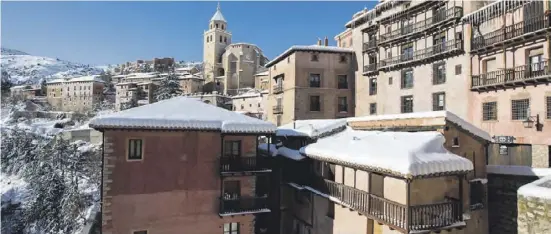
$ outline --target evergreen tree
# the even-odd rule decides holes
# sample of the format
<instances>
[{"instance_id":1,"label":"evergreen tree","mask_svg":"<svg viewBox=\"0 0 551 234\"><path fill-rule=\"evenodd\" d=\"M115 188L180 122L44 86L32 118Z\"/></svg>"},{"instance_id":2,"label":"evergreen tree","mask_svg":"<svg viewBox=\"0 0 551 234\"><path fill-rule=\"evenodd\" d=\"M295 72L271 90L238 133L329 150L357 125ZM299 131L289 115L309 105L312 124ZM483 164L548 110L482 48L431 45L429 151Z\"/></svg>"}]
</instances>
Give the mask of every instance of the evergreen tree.
<instances>
[{"instance_id":1,"label":"evergreen tree","mask_svg":"<svg viewBox=\"0 0 551 234\"><path fill-rule=\"evenodd\" d=\"M1 73L1 81L0 85L1 91L0 91L3 97L7 95L10 91L10 89L13 85L13 83L11 81L10 75L4 70Z\"/></svg>"},{"instance_id":2,"label":"evergreen tree","mask_svg":"<svg viewBox=\"0 0 551 234\"><path fill-rule=\"evenodd\" d=\"M130 101L123 103L121 103L121 111L124 110L136 107L138 106L137 101L135 99L131 99Z\"/></svg>"},{"instance_id":3,"label":"evergreen tree","mask_svg":"<svg viewBox=\"0 0 551 234\"><path fill-rule=\"evenodd\" d=\"M183 93L181 89L181 86L177 76L173 73L170 73L168 76L161 81L159 86L155 92L155 97L156 101L159 101L169 99L177 96L181 96Z\"/></svg>"}]
</instances>

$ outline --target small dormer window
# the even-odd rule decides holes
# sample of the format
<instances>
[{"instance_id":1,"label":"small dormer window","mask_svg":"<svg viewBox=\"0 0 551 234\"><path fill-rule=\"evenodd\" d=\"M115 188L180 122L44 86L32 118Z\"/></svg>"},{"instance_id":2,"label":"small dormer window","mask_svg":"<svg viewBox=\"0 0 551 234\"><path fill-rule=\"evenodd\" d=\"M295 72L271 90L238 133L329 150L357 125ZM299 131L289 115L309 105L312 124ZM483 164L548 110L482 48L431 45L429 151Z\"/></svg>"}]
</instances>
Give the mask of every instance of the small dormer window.
<instances>
[{"instance_id":1,"label":"small dormer window","mask_svg":"<svg viewBox=\"0 0 551 234\"><path fill-rule=\"evenodd\" d=\"M311 61L318 61L319 59L319 58L318 54L312 54L311 57Z\"/></svg>"}]
</instances>

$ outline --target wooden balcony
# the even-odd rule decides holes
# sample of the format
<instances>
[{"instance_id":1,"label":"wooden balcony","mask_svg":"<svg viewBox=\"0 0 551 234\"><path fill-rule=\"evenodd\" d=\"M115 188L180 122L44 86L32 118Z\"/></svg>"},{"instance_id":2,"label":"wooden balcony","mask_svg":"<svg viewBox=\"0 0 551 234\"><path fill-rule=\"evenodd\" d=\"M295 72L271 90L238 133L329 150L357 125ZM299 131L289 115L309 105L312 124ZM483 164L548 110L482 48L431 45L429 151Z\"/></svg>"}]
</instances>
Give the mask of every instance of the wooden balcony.
<instances>
[{"instance_id":1,"label":"wooden balcony","mask_svg":"<svg viewBox=\"0 0 551 234\"><path fill-rule=\"evenodd\" d=\"M249 175L257 173L262 173L271 172L271 170L267 164L264 157L238 157L234 158L227 156L223 156L225 157L220 158L220 174L223 175Z\"/></svg>"},{"instance_id":2,"label":"wooden balcony","mask_svg":"<svg viewBox=\"0 0 551 234\"><path fill-rule=\"evenodd\" d=\"M517 66L517 67L484 73L479 75L473 75L472 78L471 91L490 91L518 87L523 87L528 85L547 84L551 83L551 61L541 61L543 62L527 65Z\"/></svg>"},{"instance_id":3,"label":"wooden balcony","mask_svg":"<svg viewBox=\"0 0 551 234\"><path fill-rule=\"evenodd\" d=\"M458 22L462 16L463 10L461 7L451 7L451 8L437 12L435 15L426 19L412 24L405 27L399 28L388 33L382 34L380 37L380 41L379 45L383 45L403 42L403 41L412 39L424 36L442 28Z\"/></svg>"},{"instance_id":4,"label":"wooden balcony","mask_svg":"<svg viewBox=\"0 0 551 234\"><path fill-rule=\"evenodd\" d=\"M361 190L328 180L312 180L308 182L301 180L314 189L339 200L343 204L363 215L382 223L394 229L404 232L407 230L412 231L434 230L440 228L445 227L458 222L463 221L461 203L459 200L451 200L439 203L422 205L408 206L377 196Z\"/></svg>"},{"instance_id":5,"label":"wooden balcony","mask_svg":"<svg viewBox=\"0 0 551 234\"><path fill-rule=\"evenodd\" d=\"M373 63L371 64L365 65L363 69L363 75L370 75L374 74L378 72L378 65L377 63Z\"/></svg>"},{"instance_id":6,"label":"wooden balcony","mask_svg":"<svg viewBox=\"0 0 551 234\"><path fill-rule=\"evenodd\" d=\"M219 215L222 216L243 215L248 214L265 213L270 211L268 204L268 197L243 197L235 198L221 197L220 200Z\"/></svg>"},{"instance_id":7,"label":"wooden balcony","mask_svg":"<svg viewBox=\"0 0 551 234\"><path fill-rule=\"evenodd\" d=\"M283 92L283 85L276 85L274 86L273 87L273 92L274 94L278 94Z\"/></svg>"},{"instance_id":8,"label":"wooden balcony","mask_svg":"<svg viewBox=\"0 0 551 234\"><path fill-rule=\"evenodd\" d=\"M475 54L486 53L502 49L504 48L521 44L529 40L533 40L546 37L546 32L551 32L551 16L547 16L541 15L507 26L495 31L480 36L474 37L472 41L471 52Z\"/></svg>"},{"instance_id":9,"label":"wooden balcony","mask_svg":"<svg viewBox=\"0 0 551 234\"><path fill-rule=\"evenodd\" d=\"M364 42L363 45L363 52L371 51L377 49L377 41L375 40L371 40L367 42Z\"/></svg>"},{"instance_id":10,"label":"wooden balcony","mask_svg":"<svg viewBox=\"0 0 551 234\"><path fill-rule=\"evenodd\" d=\"M449 40L439 44L423 49L412 52L414 53L409 53L396 56L382 60L378 70L391 70L418 65L418 64L429 63L433 61L440 60L444 59L448 57L463 53L463 40L457 39Z\"/></svg>"},{"instance_id":11,"label":"wooden balcony","mask_svg":"<svg viewBox=\"0 0 551 234\"><path fill-rule=\"evenodd\" d=\"M283 106L281 105L275 105L277 106L273 106L273 113L276 114L282 114L283 112Z\"/></svg>"}]
</instances>

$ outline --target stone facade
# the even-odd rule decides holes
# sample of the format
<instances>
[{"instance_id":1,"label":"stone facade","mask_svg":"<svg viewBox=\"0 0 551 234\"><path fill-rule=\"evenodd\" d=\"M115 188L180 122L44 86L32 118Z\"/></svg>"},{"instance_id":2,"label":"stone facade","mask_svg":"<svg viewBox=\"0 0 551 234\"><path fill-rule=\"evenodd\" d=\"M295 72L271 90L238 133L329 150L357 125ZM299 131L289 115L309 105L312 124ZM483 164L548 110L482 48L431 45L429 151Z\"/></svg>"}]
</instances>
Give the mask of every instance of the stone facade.
<instances>
[{"instance_id":1,"label":"stone facade","mask_svg":"<svg viewBox=\"0 0 551 234\"><path fill-rule=\"evenodd\" d=\"M530 234L551 233L551 200L544 199L531 197L518 196L518 234Z\"/></svg>"},{"instance_id":2,"label":"stone facade","mask_svg":"<svg viewBox=\"0 0 551 234\"><path fill-rule=\"evenodd\" d=\"M47 95L46 95L48 103L55 109L65 111L92 111L96 105L100 103L104 100L103 90L104 92L105 82L98 77L100 76L86 76L81 77L62 79L49 80L46 85Z\"/></svg>"}]
</instances>

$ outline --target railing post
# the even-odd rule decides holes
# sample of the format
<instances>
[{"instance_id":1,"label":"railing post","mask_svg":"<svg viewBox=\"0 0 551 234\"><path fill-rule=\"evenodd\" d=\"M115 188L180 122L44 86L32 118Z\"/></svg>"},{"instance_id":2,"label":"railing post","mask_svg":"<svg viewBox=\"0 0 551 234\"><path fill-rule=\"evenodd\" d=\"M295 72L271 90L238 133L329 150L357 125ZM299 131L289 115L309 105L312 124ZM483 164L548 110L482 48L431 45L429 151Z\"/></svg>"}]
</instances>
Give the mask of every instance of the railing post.
<instances>
[{"instance_id":1,"label":"railing post","mask_svg":"<svg viewBox=\"0 0 551 234\"><path fill-rule=\"evenodd\" d=\"M462 221L463 209L464 200L463 199L463 183L464 177L465 176L462 175L458 176L459 182L459 195L460 205L459 203L457 218Z\"/></svg>"},{"instance_id":2,"label":"railing post","mask_svg":"<svg viewBox=\"0 0 551 234\"><path fill-rule=\"evenodd\" d=\"M404 228L407 234L408 232L409 234L411 222L411 205L410 200L411 184L411 180L407 179L406 181L407 185L406 192L406 218Z\"/></svg>"}]
</instances>

